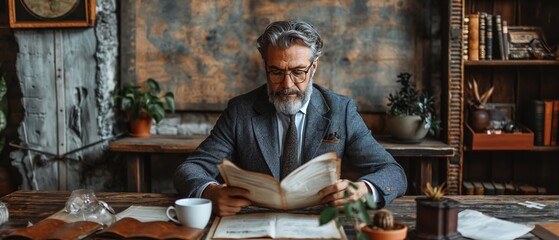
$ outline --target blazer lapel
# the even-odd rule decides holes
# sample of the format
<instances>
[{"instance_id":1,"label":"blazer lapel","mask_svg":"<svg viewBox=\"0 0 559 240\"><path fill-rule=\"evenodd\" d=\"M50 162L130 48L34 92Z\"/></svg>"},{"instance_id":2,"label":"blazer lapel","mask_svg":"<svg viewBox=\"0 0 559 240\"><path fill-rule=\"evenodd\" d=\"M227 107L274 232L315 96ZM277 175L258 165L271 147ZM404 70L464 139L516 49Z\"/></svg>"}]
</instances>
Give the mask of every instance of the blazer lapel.
<instances>
[{"instance_id":1,"label":"blazer lapel","mask_svg":"<svg viewBox=\"0 0 559 240\"><path fill-rule=\"evenodd\" d=\"M304 138L302 156L302 163L310 161L316 154L321 144L330 123L330 119L327 118L323 115L329 111L329 107L323 97L321 92L316 88L314 88L309 105L307 109L307 114L306 118ZM309 131L310 128L313 131Z\"/></svg>"},{"instance_id":2,"label":"blazer lapel","mask_svg":"<svg viewBox=\"0 0 559 240\"><path fill-rule=\"evenodd\" d=\"M252 125L259 148L272 174L276 179L280 179L280 157L278 145L277 121L275 107L268 101L265 87L264 90L257 100L254 109L261 115L254 116L252 119Z\"/></svg>"}]
</instances>

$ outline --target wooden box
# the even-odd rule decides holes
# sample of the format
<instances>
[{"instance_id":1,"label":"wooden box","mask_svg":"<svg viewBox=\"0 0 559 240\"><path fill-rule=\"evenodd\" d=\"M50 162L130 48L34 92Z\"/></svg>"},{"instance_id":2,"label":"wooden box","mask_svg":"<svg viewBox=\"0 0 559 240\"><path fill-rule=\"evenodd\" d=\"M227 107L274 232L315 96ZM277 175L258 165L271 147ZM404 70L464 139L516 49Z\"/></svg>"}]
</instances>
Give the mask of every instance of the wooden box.
<instances>
[{"instance_id":1,"label":"wooden box","mask_svg":"<svg viewBox=\"0 0 559 240\"><path fill-rule=\"evenodd\" d=\"M466 139L466 144L473 150L529 150L533 148L534 138L533 132L529 129L521 125L517 125L521 128L521 132L515 133L490 134L482 133L478 133L474 132L470 126L466 125L465 135Z\"/></svg>"}]
</instances>

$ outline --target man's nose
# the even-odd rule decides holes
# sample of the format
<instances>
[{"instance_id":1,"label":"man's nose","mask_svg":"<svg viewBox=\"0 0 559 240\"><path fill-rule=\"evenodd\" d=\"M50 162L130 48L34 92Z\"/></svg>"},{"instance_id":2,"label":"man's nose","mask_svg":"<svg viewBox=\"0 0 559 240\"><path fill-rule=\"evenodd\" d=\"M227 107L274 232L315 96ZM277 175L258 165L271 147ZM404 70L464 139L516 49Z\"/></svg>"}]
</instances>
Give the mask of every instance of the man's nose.
<instances>
[{"instance_id":1,"label":"man's nose","mask_svg":"<svg viewBox=\"0 0 559 240\"><path fill-rule=\"evenodd\" d=\"M287 89L291 88L294 84L293 80L292 79L291 74L286 74L288 73L284 74L282 82L280 83L282 87L286 88Z\"/></svg>"}]
</instances>

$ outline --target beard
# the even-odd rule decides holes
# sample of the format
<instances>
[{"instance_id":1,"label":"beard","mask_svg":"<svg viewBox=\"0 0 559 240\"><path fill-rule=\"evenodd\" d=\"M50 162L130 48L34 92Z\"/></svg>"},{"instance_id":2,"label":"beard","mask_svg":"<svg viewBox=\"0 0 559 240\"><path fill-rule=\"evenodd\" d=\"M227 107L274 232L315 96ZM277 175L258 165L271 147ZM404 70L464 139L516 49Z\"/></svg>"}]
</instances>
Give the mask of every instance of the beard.
<instances>
[{"instance_id":1,"label":"beard","mask_svg":"<svg viewBox=\"0 0 559 240\"><path fill-rule=\"evenodd\" d=\"M269 100L275 107L277 112L283 113L287 115L292 115L298 112L302 108L303 104L309 100L312 93L313 85L313 78L309 78L309 83L304 91L300 91L295 89L284 89L276 91L272 90L269 83L267 88L268 92ZM296 94L296 97L293 99L283 94Z\"/></svg>"}]
</instances>

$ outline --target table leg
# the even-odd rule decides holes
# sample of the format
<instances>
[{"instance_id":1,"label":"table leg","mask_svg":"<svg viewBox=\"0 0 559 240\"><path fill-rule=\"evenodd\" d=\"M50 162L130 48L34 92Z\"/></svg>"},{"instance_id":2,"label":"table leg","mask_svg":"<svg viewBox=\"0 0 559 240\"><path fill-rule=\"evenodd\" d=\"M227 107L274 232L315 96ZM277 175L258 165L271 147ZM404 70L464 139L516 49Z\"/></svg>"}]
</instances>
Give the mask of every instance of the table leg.
<instances>
[{"instance_id":1,"label":"table leg","mask_svg":"<svg viewBox=\"0 0 559 240\"><path fill-rule=\"evenodd\" d=\"M149 187L146 181L145 172L146 170L145 165L145 161L140 154L129 153L126 155L127 165L127 191L132 192L149 192Z\"/></svg>"},{"instance_id":2,"label":"table leg","mask_svg":"<svg viewBox=\"0 0 559 240\"><path fill-rule=\"evenodd\" d=\"M427 183L428 182L432 183L432 162L430 158L421 157L420 162L420 188L419 188L422 194L423 193Z\"/></svg>"}]
</instances>

